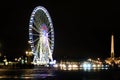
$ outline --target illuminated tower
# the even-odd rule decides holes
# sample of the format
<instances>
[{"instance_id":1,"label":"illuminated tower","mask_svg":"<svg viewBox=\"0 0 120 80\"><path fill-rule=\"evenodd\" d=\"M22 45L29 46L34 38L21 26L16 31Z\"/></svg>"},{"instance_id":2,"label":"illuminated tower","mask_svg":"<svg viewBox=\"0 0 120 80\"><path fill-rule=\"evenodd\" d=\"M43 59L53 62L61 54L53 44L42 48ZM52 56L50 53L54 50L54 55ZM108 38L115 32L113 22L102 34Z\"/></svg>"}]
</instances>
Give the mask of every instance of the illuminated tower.
<instances>
[{"instance_id":1,"label":"illuminated tower","mask_svg":"<svg viewBox=\"0 0 120 80\"><path fill-rule=\"evenodd\" d=\"M111 40L111 58L115 59L114 58L114 35L112 33Z\"/></svg>"},{"instance_id":2,"label":"illuminated tower","mask_svg":"<svg viewBox=\"0 0 120 80\"><path fill-rule=\"evenodd\" d=\"M111 57L106 59L105 62L110 65L114 66L114 64L119 64L120 63L120 59L119 58L115 58L114 53L115 55L114 50L114 35L112 33L111 38Z\"/></svg>"}]
</instances>

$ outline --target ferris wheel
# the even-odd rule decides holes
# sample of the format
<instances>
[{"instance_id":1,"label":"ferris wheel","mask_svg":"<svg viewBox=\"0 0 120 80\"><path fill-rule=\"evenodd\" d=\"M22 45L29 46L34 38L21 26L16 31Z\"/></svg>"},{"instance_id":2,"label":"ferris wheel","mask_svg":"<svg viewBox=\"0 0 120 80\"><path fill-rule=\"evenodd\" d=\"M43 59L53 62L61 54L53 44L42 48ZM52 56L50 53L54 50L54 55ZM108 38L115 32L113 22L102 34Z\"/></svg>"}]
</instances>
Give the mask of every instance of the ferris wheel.
<instances>
[{"instance_id":1,"label":"ferris wheel","mask_svg":"<svg viewBox=\"0 0 120 80\"><path fill-rule=\"evenodd\" d=\"M51 18L48 12L44 7L40 6L39 6L35 8L32 13L30 18L29 27L29 42L31 46L32 51L34 56L33 61L34 64L41 65L45 65L51 63L49 62L53 62L53 58L52 56L54 48L54 30Z\"/></svg>"}]
</instances>

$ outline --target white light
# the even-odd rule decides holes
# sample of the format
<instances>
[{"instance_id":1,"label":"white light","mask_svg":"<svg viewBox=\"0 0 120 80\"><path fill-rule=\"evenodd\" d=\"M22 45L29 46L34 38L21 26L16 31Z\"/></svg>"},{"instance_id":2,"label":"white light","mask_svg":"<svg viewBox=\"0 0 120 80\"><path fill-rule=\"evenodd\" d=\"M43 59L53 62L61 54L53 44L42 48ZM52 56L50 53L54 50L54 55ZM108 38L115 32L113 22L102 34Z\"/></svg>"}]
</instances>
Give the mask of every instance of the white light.
<instances>
[{"instance_id":1,"label":"white light","mask_svg":"<svg viewBox=\"0 0 120 80\"><path fill-rule=\"evenodd\" d=\"M28 30L33 30L31 28Z\"/></svg>"},{"instance_id":2,"label":"white light","mask_svg":"<svg viewBox=\"0 0 120 80\"><path fill-rule=\"evenodd\" d=\"M105 67L108 67L108 65L105 65Z\"/></svg>"},{"instance_id":3,"label":"white light","mask_svg":"<svg viewBox=\"0 0 120 80\"><path fill-rule=\"evenodd\" d=\"M58 66L58 64L54 64L56 65L52 65L57 68Z\"/></svg>"},{"instance_id":4,"label":"white light","mask_svg":"<svg viewBox=\"0 0 120 80\"><path fill-rule=\"evenodd\" d=\"M31 23L34 21L30 20Z\"/></svg>"},{"instance_id":5,"label":"white light","mask_svg":"<svg viewBox=\"0 0 120 80\"><path fill-rule=\"evenodd\" d=\"M51 60L50 64L56 64L56 60L52 61Z\"/></svg>"},{"instance_id":6,"label":"white light","mask_svg":"<svg viewBox=\"0 0 120 80\"><path fill-rule=\"evenodd\" d=\"M83 64L83 68L91 68L91 64L87 62L84 62Z\"/></svg>"},{"instance_id":7,"label":"white light","mask_svg":"<svg viewBox=\"0 0 120 80\"><path fill-rule=\"evenodd\" d=\"M33 47L35 46L30 46Z\"/></svg>"},{"instance_id":8,"label":"white light","mask_svg":"<svg viewBox=\"0 0 120 80\"><path fill-rule=\"evenodd\" d=\"M34 14L32 14L31 17L34 17Z\"/></svg>"},{"instance_id":9,"label":"white light","mask_svg":"<svg viewBox=\"0 0 120 80\"><path fill-rule=\"evenodd\" d=\"M54 38L51 38L51 40L54 40Z\"/></svg>"},{"instance_id":10,"label":"white light","mask_svg":"<svg viewBox=\"0 0 120 80\"><path fill-rule=\"evenodd\" d=\"M29 37L29 39L32 39L32 37Z\"/></svg>"},{"instance_id":11,"label":"white light","mask_svg":"<svg viewBox=\"0 0 120 80\"><path fill-rule=\"evenodd\" d=\"M51 37L54 37L54 35L51 35Z\"/></svg>"},{"instance_id":12,"label":"white light","mask_svg":"<svg viewBox=\"0 0 120 80\"><path fill-rule=\"evenodd\" d=\"M51 33L52 34L54 34L53 30Z\"/></svg>"},{"instance_id":13,"label":"white light","mask_svg":"<svg viewBox=\"0 0 120 80\"><path fill-rule=\"evenodd\" d=\"M53 31L53 29L50 30Z\"/></svg>"},{"instance_id":14,"label":"white light","mask_svg":"<svg viewBox=\"0 0 120 80\"><path fill-rule=\"evenodd\" d=\"M51 47L51 49L54 49L54 47Z\"/></svg>"},{"instance_id":15,"label":"white light","mask_svg":"<svg viewBox=\"0 0 120 80\"><path fill-rule=\"evenodd\" d=\"M29 33L29 35L32 35L32 33Z\"/></svg>"},{"instance_id":16,"label":"white light","mask_svg":"<svg viewBox=\"0 0 120 80\"><path fill-rule=\"evenodd\" d=\"M33 17L31 17L31 20L33 20Z\"/></svg>"},{"instance_id":17,"label":"white light","mask_svg":"<svg viewBox=\"0 0 120 80\"><path fill-rule=\"evenodd\" d=\"M31 27L32 27L32 25L28 25Z\"/></svg>"}]
</instances>

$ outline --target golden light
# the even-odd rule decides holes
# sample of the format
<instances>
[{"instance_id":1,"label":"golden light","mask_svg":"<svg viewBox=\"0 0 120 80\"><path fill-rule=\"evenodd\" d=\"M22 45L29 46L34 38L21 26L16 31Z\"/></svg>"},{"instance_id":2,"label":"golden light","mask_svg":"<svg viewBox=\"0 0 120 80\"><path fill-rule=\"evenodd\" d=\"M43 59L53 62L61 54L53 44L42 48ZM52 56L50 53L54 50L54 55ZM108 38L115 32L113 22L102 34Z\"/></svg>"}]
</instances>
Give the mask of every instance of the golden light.
<instances>
[{"instance_id":1,"label":"golden light","mask_svg":"<svg viewBox=\"0 0 120 80\"><path fill-rule=\"evenodd\" d=\"M74 68L78 67L78 65L74 64L73 66Z\"/></svg>"},{"instance_id":2,"label":"golden light","mask_svg":"<svg viewBox=\"0 0 120 80\"><path fill-rule=\"evenodd\" d=\"M33 52L31 51L26 51L25 54L26 52L26 56L32 56Z\"/></svg>"},{"instance_id":3,"label":"golden light","mask_svg":"<svg viewBox=\"0 0 120 80\"><path fill-rule=\"evenodd\" d=\"M69 68L73 66L72 65L68 65Z\"/></svg>"}]
</instances>

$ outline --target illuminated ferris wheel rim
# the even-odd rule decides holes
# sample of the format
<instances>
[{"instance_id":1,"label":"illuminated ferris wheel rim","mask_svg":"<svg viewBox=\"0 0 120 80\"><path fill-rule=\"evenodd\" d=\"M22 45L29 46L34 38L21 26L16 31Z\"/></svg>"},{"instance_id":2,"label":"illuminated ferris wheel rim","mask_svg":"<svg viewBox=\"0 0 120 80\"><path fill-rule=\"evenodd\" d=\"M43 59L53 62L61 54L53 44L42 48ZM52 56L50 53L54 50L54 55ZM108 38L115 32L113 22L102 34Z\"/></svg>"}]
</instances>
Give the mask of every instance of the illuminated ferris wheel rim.
<instances>
[{"instance_id":1,"label":"illuminated ferris wheel rim","mask_svg":"<svg viewBox=\"0 0 120 80\"><path fill-rule=\"evenodd\" d=\"M35 8L32 13L30 21L30 23L32 19L33 21L33 16L34 18L35 14L38 10L42 10L46 15L47 16L50 23L50 27L53 28L52 19L51 21L50 15L46 9L42 6L39 6ZM30 27L30 24L29 25Z\"/></svg>"},{"instance_id":2,"label":"illuminated ferris wheel rim","mask_svg":"<svg viewBox=\"0 0 120 80\"><path fill-rule=\"evenodd\" d=\"M32 13L30 18L29 29L29 36L31 35L33 33L30 33L30 29L31 31L33 27L34 18L37 11L40 10L44 13L45 13L46 16L49 22L49 26L47 26L47 28L51 28L51 32L50 30L52 37L52 41L53 41L51 45L52 49L51 47L51 52L53 52L54 42L54 31L52 21L48 12L44 7L40 6L39 6L35 8ZM31 41L32 39L33 40L32 38L31 40L30 36L29 39L30 39L31 42L29 43L31 43L32 52L34 52L34 48L32 47L36 47L32 44L34 44L33 41ZM41 23L40 27L42 25Z\"/></svg>"}]
</instances>

